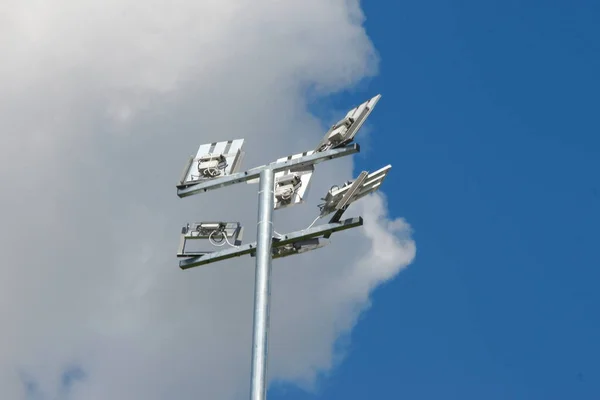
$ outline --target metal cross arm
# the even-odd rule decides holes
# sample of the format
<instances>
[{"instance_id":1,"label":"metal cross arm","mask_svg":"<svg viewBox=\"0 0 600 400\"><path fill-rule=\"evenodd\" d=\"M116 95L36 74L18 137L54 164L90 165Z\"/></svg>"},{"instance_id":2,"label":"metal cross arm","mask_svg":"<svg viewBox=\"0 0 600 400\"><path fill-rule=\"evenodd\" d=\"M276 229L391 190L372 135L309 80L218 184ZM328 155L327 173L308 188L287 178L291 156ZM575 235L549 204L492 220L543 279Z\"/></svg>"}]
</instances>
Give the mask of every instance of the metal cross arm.
<instances>
[{"instance_id":1,"label":"metal cross arm","mask_svg":"<svg viewBox=\"0 0 600 400\"><path fill-rule=\"evenodd\" d=\"M343 221L321 225L307 229L293 232L285 235L280 238L273 238L272 243L272 248L276 248L304 240L325 235L330 235L333 233L364 225L362 217L356 217L347 219ZM248 254L253 254L256 250L257 243L253 242L239 247L208 253L183 260L182 259L179 264L182 270L211 263Z\"/></svg>"},{"instance_id":2,"label":"metal cross arm","mask_svg":"<svg viewBox=\"0 0 600 400\"><path fill-rule=\"evenodd\" d=\"M289 160L273 163L255 168L247 171L212 179L186 187L178 186L177 195L182 198L194 195L200 193L259 178L260 172L267 169L271 169L275 172L283 171L288 169L312 165L325 161L357 153L360 151L360 146L356 143L344 147L336 148L320 152L316 152L306 156Z\"/></svg>"}]
</instances>

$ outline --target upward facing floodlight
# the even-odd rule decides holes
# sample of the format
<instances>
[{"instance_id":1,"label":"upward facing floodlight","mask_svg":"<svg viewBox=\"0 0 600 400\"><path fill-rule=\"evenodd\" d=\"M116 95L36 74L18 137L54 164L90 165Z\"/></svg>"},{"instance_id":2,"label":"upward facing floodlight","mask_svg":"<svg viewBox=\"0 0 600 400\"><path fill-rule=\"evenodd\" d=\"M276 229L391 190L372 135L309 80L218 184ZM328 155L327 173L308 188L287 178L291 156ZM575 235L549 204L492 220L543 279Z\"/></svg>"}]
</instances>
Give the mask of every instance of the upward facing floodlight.
<instances>
[{"instance_id":1,"label":"upward facing floodlight","mask_svg":"<svg viewBox=\"0 0 600 400\"><path fill-rule=\"evenodd\" d=\"M308 166L292 168L279 172L275 173L275 186L274 190L275 200L274 209L279 209L304 202L304 198L307 196L310 183L314 170L314 165L308 165ZM277 162L296 159L312 154L314 152L306 152L278 159Z\"/></svg>"},{"instance_id":2,"label":"upward facing floodlight","mask_svg":"<svg viewBox=\"0 0 600 400\"><path fill-rule=\"evenodd\" d=\"M364 223L361 217L339 220L350 203L378 189L391 166L369 174L365 171L353 182L330 189L321 206L321 214L317 219L333 212L335 216L326 224L313 227L314 222L308 228L282 235L273 236L272 214L274 210L305 202L315 164L356 153L360 150L358 144L352 144L355 136L379 100L380 94L349 111L344 118L330 128L316 149L278 159L274 162L242 172L238 172L242 156L243 139L200 145L196 155L189 158L182 176L177 185L177 195L181 198L243 182L259 184L259 204L256 242L242 245L242 226L235 222L200 222L186 225L182 230L180 245L176 256L185 258L179 263L181 269L187 269L245 255L256 257L253 337L251 377L251 400L266 400L266 374L271 262L275 259L296 255L328 245L328 238L334 233L360 226ZM190 251L185 249L186 241L204 239L214 246L227 246L217 251Z\"/></svg>"},{"instance_id":3,"label":"upward facing floodlight","mask_svg":"<svg viewBox=\"0 0 600 400\"><path fill-rule=\"evenodd\" d=\"M243 156L242 149L244 139L233 140L204 144L200 146L195 157L191 156L187 163L182 176L178 184L178 188L182 188L199 183L203 181L235 173L239 167Z\"/></svg>"},{"instance_id":4,"label":"upward facing floodlight","mask_svg":"<svg viewBox=\"0 0 600 400\"><path fill-rule=\"evenodd\" d=\"M323 139L316 148L316 151L321 151L345 145L352 142L355 136L379 100L381 96L378 95L367 101L349 111L344 118L339 121L330 128Z\"/></svg>"},{"instance_id":5,"label":"upward facing floodlight","mask_svg":"<svg viewBox=\"0 0 600 400\"><path fill-rule=\"evenodd\" d=\"M274 198L274 208L275 210L303 203L308 191L314 170L314 164L296 166L293 165L288 168L275 173ZM314 151L307 151L309 152L300 153L277 159L274 164L289 162L303 159L314 154ZM258 179L252 179L247 181L248 184L258 183Z\"/></svg>"},{"instance_id":6,"label":"upward facing floodlight","mask_svg":"<svg viewBox=\"0 0 600 400\"><path fill-rule=\"evenodd\" d=\"M303 203L308 191L314 170L314 164L308 164L310 165L293 166L275 173L274 198L274 208L275 210ZM308 152L300 153L277 159L275 164L302 159L315 153L309 150ZM258 183L258 179L247 180L248 184Z\"/></svg>"}]
</instances>

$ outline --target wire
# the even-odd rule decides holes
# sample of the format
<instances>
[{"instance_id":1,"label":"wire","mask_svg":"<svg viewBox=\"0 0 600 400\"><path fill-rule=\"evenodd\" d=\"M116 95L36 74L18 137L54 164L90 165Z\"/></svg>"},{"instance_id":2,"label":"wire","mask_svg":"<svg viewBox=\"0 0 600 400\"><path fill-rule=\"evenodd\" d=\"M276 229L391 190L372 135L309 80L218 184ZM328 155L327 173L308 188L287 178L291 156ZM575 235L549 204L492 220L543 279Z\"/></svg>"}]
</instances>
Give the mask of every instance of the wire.
<instances>
[{"instance_id":1,"label":"wire","mask_svg":"<svg viewBox=\"0 0 600 400\"><path fill-rule=\"evenodd\" d=\"M215 233L221 233L220 231L215 230L210 233L208 238L211 244L218 247L221 247L228 243L227 237L225 232L222 233L225 240L224 242L221 238L221 242L217 242L212 238Z\"/></svg>"},{"instance_id":2,"label":"wire","mask_svg":"<svg viewBox=\"0 0 600 400\"><path fill-rule=\"evenodd\" d=\"M321 218L321 216L317 216L313 222L305 229L303 230L307 230L311 228L312 228L312 226L316 223L319 218Z\"/></svg>"},{"instance_id":3,"label":"wire","mask_svg":"<svg viewBox=\"0 0 600 400\"><path fill-rule=\"evenodd\" d=\"M225 239L228 245L229 244L231 247L238 248L241 246L237 246L235 245L230 243L226 235L225 234Z\"/></svg>"},{"instance_id":4,"label":"wire","mask_svg":"<svg viewBox=\"0 0 600 400\"><path fill-rule=\"evenodd\" d=\"M203 176L207 178L212 178L216 177L220 175L222 169L223 173L224 173L228 165L227 161L221 154L220 157L223 157L223 161L218 161L217 167L210 167L203 170L200 169L200 165L202 162L202 160L207 158L212 159L216 156L212 153L207 153L207 154L199 158L197 162L197 168L199 173L200 173L199 177Z\"/></svg>"},{"instance_id":5,"label":"wire","mask_svg":"<svg viewBox=\"0 0 600 400\"><path fill-rule=\"evenodd\" d=\"M209 236L209 240L214 246L221 247L227 244L232 247L236 248L240 247L233 244L228 240L227 233L216 230L215 230L211 232ZM212 238L215 233L221 233L223 238L220 242L217 242Z\"/></svg>"},{"instance_id":6,"label":"wire","mask_svg":"<svg viewBox=\"0 0 600 400\"><path fill-rule=\"evenodd\" d=\"M220 173L219 168L218 168L210 167L212 168L207 168L205 171L205 176L210 177L215 177L219 175Z\"/></svg>"},{"instance_id":7,"label":"wire","mask_svg":"<svg viewBox=\"0 0 600 400\"><path fill-rule=\"evenodd\" d=\"M285 238L286 236L281 234L274 230L272 231L278 236L280 237L278 238Z\"/></svg>"}]
</instances>

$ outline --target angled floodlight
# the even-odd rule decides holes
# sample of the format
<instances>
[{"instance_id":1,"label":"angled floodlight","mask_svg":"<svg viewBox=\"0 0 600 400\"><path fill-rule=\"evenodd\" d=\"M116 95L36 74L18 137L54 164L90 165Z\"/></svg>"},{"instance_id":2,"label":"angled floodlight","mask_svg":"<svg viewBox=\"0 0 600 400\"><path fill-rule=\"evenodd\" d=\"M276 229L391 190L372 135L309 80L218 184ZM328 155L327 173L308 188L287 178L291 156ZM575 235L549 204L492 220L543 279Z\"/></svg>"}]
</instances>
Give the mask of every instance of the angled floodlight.
<instances>
[{"instance_id":1,"label":"angled floodlight","mask_svg":"<svg viewBox=\"0 0 600 400\"><path fill-rule=\"evenodd\" d=\"M322 140L319 144L316 149L317 152L323 151L345 145L352 142L355 136L379 100L382 95L378 95L354 108L347 113L345 117L332 126L327 132Z\"/></svg>"},{"instance_id":2,"label":"angled floodlight","mask_svg":"<svg viewBox=\"0 0 600 400\"><path fill-rule=\"evenodd\" d=\"M318 249L327 245L330 243L328 240L324 240L321 238L311 238L302 240L279 247L274 247L272 250L273 255L273 259L286 257L299 254Z\"/></svg>"},{"instance_id":3,"label":"angled floodlight","mask_svg":"<svg viewBox=\"0 0 600 400\"><path fill-rule=\"evenodd\" d=\"M326 203L319 205L321 217L336 211L344 210L353 202L379 189L380 186L391 168L391 164L369 174L365 170L353 181L349 181L343 184L342 187L335 186L330 189L326 196L322 199Z\"/></svg>"},{"instance_id":4,"label":"angled floodlight","mask_svg":"<svg viewBox=\"0 0 600 400\"><path fill-rule=\"evenodd\" d=\"M303 166L292 166L282 171L277 172L273 175L275 180L274 187L274 209L279 209L303 203L306 195L310 186L310 182L314 171L314 165L310 164ZM277 159L274 164L295 160L312 155L315 151L307 151L309 152L300 153ZM258 183L257 179L248 180L249 184Z\"/></svg>"},{"instance_id":5,"label":"angled floodlight","mask_svg":"<svg viewBox=\"0 0 600 400\"><path fill-rule=\"evenodd\" d=\"M200 145L198 150L196 156L190 156L177 186L180 189L209 180L233 174L238 171L243 155L242 148L244 139L231 140Z\"/></svg>"},{"instance_id":6,"label":"angled floodlight","mask_svg":"<svg viewBox=\"0 0 600 400\"><path fill-rule=\"evenodd\" d=\"M243 228L239 222L195 222L197 223L188 224L182 228L180 242L177 254L178 257L185 257L196 256L202 254L210 253L210 251L186 251L185 248L187 240L197 240L199 239L208 240L211 245L220 247L228 243L232 248L241 244L243 233Z\"/></svg>"}]
</instances>

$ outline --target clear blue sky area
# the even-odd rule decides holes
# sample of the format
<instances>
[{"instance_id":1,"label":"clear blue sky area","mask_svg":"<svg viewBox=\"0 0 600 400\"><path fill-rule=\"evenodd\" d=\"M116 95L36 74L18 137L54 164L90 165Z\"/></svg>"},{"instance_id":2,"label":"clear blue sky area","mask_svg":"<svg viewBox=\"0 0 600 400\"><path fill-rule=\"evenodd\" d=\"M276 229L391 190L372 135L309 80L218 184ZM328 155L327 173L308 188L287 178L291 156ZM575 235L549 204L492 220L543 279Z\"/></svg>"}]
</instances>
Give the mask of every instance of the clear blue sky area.
<instances>
[{"instance_id":1,"label":"clear blue sky area","mask_svg":"<svg viewBox=\"0 0 600 400\"><path fill-rule=\"evenodd\" d=\"M410 267L373 294L373 305L353 331L346 361L319 383L318 394L308 394L288 386L270 390L270 400L365 399L566 399L600 399L600 108L600 1L466 1L423 0L419 1L363 1L367 31L381 55L381 73L355 90L324 101L322 105L349 108L380 92L384 95L369 120L373 133L369 139L370 151L357 157L358 169L373 170L391 161L394 168L384 184L393 217L403 216L413 226L418 256Z\"/></svg>"}]
</instances>

